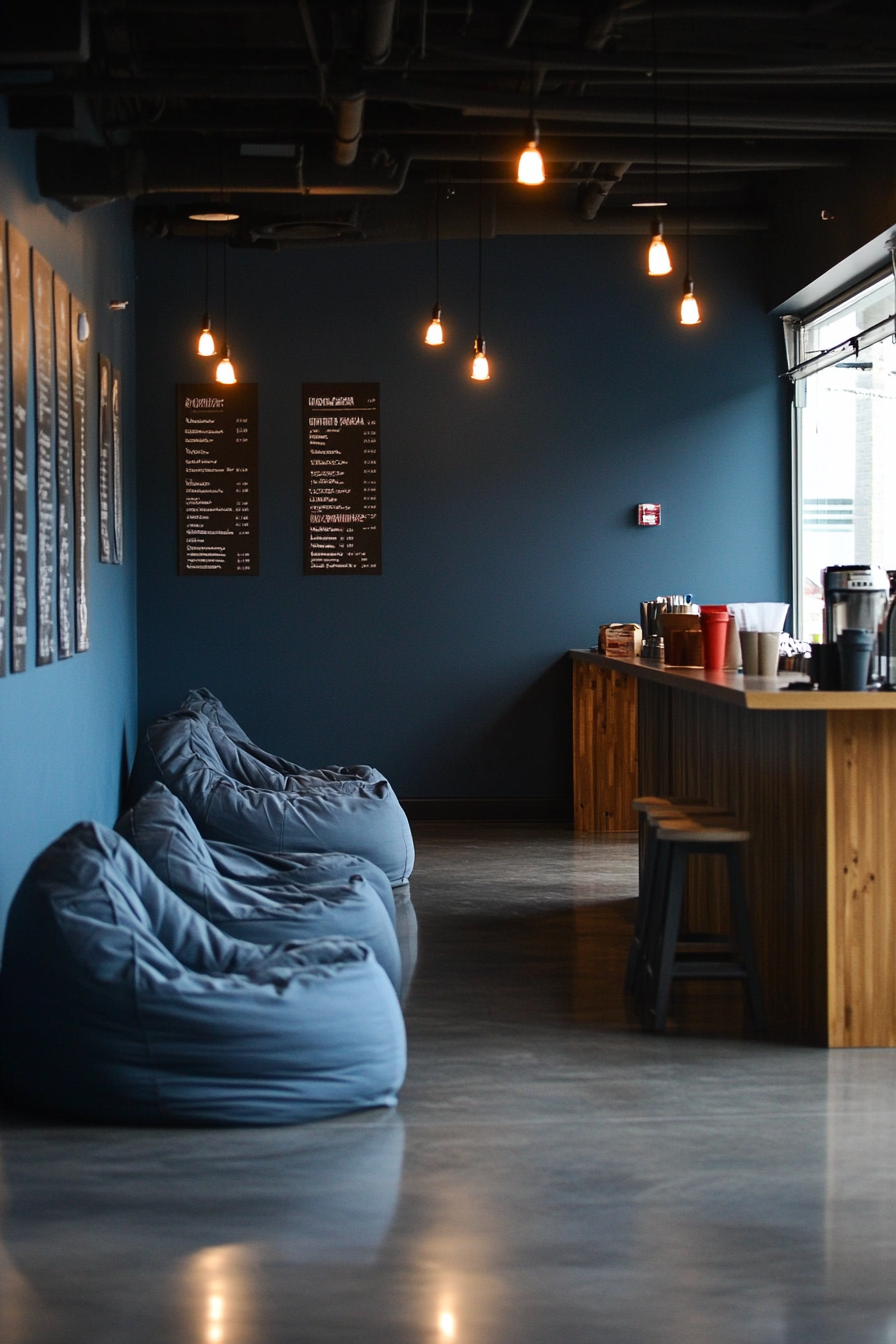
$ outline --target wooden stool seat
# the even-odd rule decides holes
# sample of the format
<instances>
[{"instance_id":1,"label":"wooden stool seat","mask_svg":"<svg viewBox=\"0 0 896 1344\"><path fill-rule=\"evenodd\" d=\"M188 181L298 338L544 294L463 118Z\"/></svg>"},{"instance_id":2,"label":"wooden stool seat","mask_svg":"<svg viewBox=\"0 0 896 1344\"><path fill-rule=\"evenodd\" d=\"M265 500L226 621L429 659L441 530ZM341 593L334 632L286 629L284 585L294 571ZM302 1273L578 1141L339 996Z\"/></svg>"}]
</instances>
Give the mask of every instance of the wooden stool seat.
<instances>
[{"instance_id":1,"label":"wooden stool seat","mask_svg":"<svg viewBox=\"0 0 896 1344\"><path fill-rule=\"evenodd\" d=\"M633 800L631 809L638 813L647 812L654 808L669 807L686 807L691 806L696 807L706 805L706 799L693 798L650 796L643 796Z\"/></svg>"},{"instance_id":2,"label":"wooden stool seat","mask_svg":"<svg viewBox=\"0 0 896 1344\"><path fill-rule=\"evenodd\" d=\"M657 819L656 826L657 839L671 843L686 843L695 845L742 844L750 840L750 832L725 824L726 820L734 821L725 815L703 819L681 814L677 816L670 816Z\"/></svg>"},{"instance_id":3,"label":"wooden stool seat","mask_svg":"<svg viewBox=\"0 0 896 1344\"><path fill-rule=\"evenodd\" d=\"M656 1032L664 1029L673 979L736 979L743 983L755 1030L765 1029L761 986L753 947L741 865L741 849L750 839L750 832L737 826L730 814L717 813L698 816L681 811L677 816L659 814L648 818L654 841L651 883L643 927L636 980L645 1000L648 1023ZM693 854L717 854L725 856L733 935L688 932L682 935L681 920L689 857Z\"/></svg>"},{"instance_id":4,"label":"wooden stool seat","mask_svg":"<svg viewBox=\"0 0 896 1344\"><path fill-rule=\"evenodd\" d=\"M641 968L644 956L646 932L650 917L650 904L658 878L655 866L657 859L657 827L660 821L675 819L685 821L688 816L702 816L730 822L734 819L706 800L679 796L642 796L635 799L632 806L638 814L644 842L641 848L640 860L638 905L635 926L624 978L624 992L636 993L639 987Z\"/></svg>"}]
</instances>

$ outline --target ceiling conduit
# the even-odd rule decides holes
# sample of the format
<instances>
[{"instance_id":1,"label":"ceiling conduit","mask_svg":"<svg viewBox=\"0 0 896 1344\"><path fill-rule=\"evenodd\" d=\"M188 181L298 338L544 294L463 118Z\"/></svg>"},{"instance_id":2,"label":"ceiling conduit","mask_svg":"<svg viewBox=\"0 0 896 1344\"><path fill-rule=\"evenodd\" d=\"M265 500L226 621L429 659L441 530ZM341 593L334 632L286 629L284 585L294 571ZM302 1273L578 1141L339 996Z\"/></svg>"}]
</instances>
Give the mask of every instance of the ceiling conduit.
<instances>
[{"instance_id":1,"label":"ceiling conduit","mask_svg":"<svg viewBox=\"0 0 896 1344\"><path fill-rule=\"evenodd\" d=\"M580 216L586 220L593 220L612 189L617 184L632 165L626 161L615 163L601 163L590 182L585 185L581 191L577 207Z\"/></svg>"}]
</instances>

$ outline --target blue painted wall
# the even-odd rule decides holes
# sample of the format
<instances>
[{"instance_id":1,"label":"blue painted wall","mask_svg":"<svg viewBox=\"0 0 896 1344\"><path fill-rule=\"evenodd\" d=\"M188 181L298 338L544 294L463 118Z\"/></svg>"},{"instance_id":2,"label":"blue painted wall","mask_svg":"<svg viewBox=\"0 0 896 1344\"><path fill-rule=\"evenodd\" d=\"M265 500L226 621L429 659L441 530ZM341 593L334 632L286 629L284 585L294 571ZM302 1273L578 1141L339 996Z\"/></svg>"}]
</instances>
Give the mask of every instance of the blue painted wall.
<instances>
[{"instance_id":1,"label":"blue painted wall","mask_svg":"<svg viewBox=\"0 0 896 1344\"><path fill-rule=\"evenodd\" d=\"M443 307L449 345L426 350L420 340L432 300L433 246L417 244L230 254L230 341L239 376L261 385L261 575L256 578L177 577L174 383L213 375L192 351L202 307L202 245L169 241L138 244L140 716L143 722L175 706L189 686L206 684L216 691L257 741L303 763L367 761L384 768L403 797L568 797L570 790L568 647L591 644L602 621L638 619L638 601L661 592L690 590L705 602L788 597L788 423L778 383L780 331L763 313L759 250L745 240L699 240L693 258L705 318L702 327L683 332L676 321L681 279L647 280L641 239L501 238L485 243L484 331L494 374L489 384L472 384L468 364L475 327L475 242L443 246ZM302 577L300 383L327 380L381 381L385 573L380 577ZM659 500L665 512L657 532L633 527L633 505Z\"/></svg>"},{"instance_id":2,"label":"blue painted wall","mask_svg":"<svg viewBox=\"0 0 896 1344\"><path fill-rule=\"evenodd\" d=\"M26 672L0 678L0 926L19 880L36 854L77 819L92 818L112 824L118 814L123 755L133 750L136 726L136 562L134 500L133 408L134 404L133 305L124 316L108 312L108 299L133 295L133 261L128 210L120 205L75 215L39 199L33 174L33 134L6 130L5 105L0 99L0 210L50 262L89 309L92 329L89 351L90 550L89 591L90 650L44 667L35 667L34 428L32 416L29 456L31 515L30 595L28 664ZM98 564L96 421L96 352L107 353L122 370L124 382L124 458L126 475L125 564L118 568Z\"/></svg>"}]
</instances>

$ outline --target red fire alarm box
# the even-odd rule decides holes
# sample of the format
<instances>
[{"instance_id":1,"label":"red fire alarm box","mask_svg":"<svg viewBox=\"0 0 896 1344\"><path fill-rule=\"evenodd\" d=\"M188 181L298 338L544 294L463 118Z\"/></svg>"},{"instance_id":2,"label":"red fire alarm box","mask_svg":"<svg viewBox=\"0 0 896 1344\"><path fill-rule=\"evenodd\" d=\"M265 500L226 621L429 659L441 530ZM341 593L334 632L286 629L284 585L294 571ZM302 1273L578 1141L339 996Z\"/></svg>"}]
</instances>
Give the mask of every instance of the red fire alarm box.
<instances>
[{"instance_id":1,"label":"red fire alarm box","mask_svg":"<svg viewBox=\"0 0 896 1344\"><path fill-rule=\"evenodd\" d=\"M660 504L654 503L642 503L637 506L638 521L638 525L644 527L654 527L661 525L661 508Z\"/></svg>"}]
</instances>

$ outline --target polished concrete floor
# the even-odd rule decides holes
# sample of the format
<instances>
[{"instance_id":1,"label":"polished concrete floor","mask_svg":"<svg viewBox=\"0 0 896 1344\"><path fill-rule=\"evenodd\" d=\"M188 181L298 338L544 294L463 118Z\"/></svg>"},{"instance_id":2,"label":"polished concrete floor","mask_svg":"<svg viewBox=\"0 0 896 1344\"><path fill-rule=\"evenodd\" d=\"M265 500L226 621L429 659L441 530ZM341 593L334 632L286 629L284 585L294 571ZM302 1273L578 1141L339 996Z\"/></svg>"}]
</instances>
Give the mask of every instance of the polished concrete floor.
<instances>
[{"instance_id":1,"label":"polished concrete floor","mask_svg":"<svg viewBox=\"0 0 896 1344\"><path fill-rule=\"evenodd\" d=\"M408 1007L410 1068L398 1114L371 1113L308 1127L270 1130L169 1132L66 1127L6 1117L0 1126L3 1190L0 1260L0 1344L290 1344L337 1341L401 1344L803 1344L896 1344L896 1052L831 1052L762 1043L744 1035L737 998L678 998L668 1037L642 1036L618 992L631 918L636 856L628 838L581 839L558 827L418 825L419 865L412 884L420 918L422 960Z\"/></svg>"}]
</instances>

